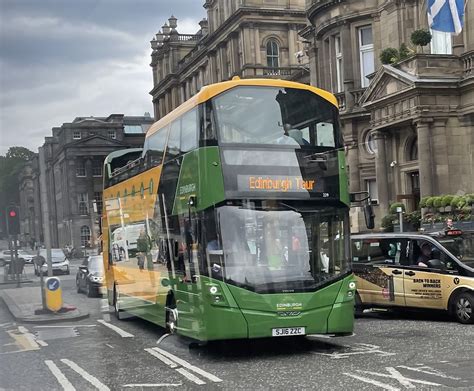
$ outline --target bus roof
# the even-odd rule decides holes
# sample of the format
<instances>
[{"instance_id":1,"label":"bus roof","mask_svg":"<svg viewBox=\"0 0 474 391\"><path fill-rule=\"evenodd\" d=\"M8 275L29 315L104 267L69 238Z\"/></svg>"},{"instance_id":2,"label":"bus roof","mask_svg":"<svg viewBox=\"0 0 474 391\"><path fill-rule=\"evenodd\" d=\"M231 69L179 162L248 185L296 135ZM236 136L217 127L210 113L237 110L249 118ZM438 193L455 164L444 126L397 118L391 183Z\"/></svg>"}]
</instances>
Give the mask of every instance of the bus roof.
<instances>
[{"instance_id":1,"label":"bus roof","mask_svg":"<svg viewBox=\"0 0 474 391\"><path fill-rule=\"evenodd\" d=\"M146 135L147 138L171 122L178 117L199 104L203 103L225 91L238 86L257 86L278 87L302 89L310 91L320 96L338 108L338 102L334 95L326 91L309 85L280 79L241 79L235 76L232 80L213 84L205 86L195 95L172 111L151 126Z\"/></svg>"}]
</instances>

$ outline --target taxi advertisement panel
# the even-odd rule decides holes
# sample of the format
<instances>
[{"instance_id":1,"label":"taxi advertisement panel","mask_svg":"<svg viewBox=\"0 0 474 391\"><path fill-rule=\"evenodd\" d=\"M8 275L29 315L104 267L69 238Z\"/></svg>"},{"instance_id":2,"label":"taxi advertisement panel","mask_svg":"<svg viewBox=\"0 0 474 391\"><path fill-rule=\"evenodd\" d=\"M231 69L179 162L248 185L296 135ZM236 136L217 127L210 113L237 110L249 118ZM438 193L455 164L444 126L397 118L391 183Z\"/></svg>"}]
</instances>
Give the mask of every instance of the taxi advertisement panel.
<instances>
[{"instance_id":1,"label":"taxi advertisement panel","mask_svg":"<svg viewBox=\"0 0 474 391\"><path fill-rule=\"evenodd\" d=\"M473 323L474 316L473 309L474 304L473 233L465 233L456 229L456 233L444 232L428 235L404 233L352 235L352 266L357 279L357 305L362 308L374 306L387 307L407 307L425 309L436 309L449 311L461 323Z\"/></svg>"}]
</instances>

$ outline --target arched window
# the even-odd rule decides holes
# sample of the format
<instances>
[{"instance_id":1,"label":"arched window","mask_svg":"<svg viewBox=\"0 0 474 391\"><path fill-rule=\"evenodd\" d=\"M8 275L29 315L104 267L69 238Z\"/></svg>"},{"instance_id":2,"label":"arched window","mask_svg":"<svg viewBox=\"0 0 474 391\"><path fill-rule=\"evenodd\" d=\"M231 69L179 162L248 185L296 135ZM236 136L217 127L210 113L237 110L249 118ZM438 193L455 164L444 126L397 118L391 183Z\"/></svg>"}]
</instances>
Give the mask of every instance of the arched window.
<instances>
[{"instance_id":1,"label":"arched window","mask_svg":"<svg viewBox=\"0 0 474 391\"><path fill-rule=\"evenodd\" d=\"M266 46L267 54L267 66L273 68L278 68L279 66L279 47L278 43L274 40L273 39L268 41Z\"/></svg>"},{"instance_id":2,"label":"arched window","mask_svg":"<svg viewBox=\"0 0 474 391\"><path fill-rule=\"evenodd\" d=\"M407 161L414 161L418 160L418 152L417 137L413 137L407 144L407 148L406 153Z\"/></svg>"},{"instance_id":3,"label":"arched window","mask_svg":"<svg viewBox=\"0 0 474 391\"><path fill-rule=\"evenodd\" d=\"M84 225L85 226L82 226L80 231L81 235L81 246L84 247L90 247L91 232L89 227Z\"/></svg>"}]
</instances>

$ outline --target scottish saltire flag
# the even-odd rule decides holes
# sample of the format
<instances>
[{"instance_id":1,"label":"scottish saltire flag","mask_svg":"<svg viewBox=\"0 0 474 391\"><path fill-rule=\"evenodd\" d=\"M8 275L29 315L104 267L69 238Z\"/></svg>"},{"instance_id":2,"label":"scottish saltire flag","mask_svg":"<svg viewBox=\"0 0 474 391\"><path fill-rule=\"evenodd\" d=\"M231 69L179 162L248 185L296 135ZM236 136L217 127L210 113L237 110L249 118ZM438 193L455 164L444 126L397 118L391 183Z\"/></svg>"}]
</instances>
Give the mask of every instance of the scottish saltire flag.
<instances>
[{"instance_id":1,"label":"scottish saltire flag","mask_svg":"<svg viewBox=\"0 0 474 391\"><path fill-rule=\"evenodd\" d=\"M464 6L465 0L428 0L428 20L430 28L433 30L458 34L462 31L463 26Z\"/></svg>"}]
</instances>

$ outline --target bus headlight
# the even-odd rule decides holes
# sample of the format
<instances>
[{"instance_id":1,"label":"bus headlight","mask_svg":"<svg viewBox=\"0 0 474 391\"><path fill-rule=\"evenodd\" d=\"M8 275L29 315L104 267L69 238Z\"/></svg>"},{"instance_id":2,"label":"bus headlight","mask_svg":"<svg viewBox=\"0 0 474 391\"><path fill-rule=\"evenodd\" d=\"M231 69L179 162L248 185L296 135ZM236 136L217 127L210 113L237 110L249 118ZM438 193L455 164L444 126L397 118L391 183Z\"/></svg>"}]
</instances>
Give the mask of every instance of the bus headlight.
<instances>
[{"instance_id":1,"label":"bus headlight","mask_svg":"<svg viewBox=\"0 0 474 391\"><path fill-rule=\"evenodd\" d=\"M217 295L218 290L216 286L211 286L209 290L211 294L215 295L216 293Z\"/></svg>"},{"instance_id":2,"label":"bus headlight","mask_svg":"<svg viewBox=\"0 0 474 391\"><path fill-rule=\"evenodd\" d=\"M356 283L353 281L349 282L349 286L348 284L349 289L355 290L356 288Z\"/></svg>"}]
</instances>

